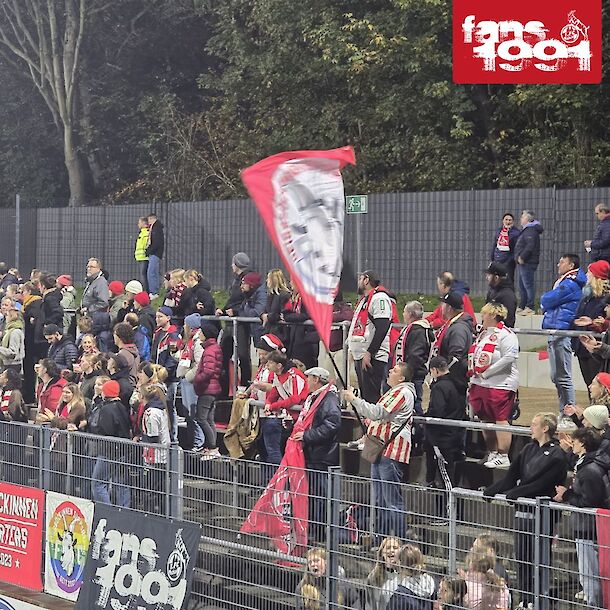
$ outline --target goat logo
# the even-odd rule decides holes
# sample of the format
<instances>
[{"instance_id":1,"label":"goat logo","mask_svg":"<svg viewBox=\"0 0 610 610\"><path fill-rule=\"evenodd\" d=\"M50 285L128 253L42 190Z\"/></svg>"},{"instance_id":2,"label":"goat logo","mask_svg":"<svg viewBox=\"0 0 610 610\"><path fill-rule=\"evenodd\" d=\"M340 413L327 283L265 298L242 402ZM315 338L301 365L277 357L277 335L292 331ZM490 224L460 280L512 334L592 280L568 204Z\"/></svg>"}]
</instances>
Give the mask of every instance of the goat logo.
<instances>
[{"instance_id":1,"label":"goat logo","mask_svg":"<svg viewBox=\"0 0 610 610\"><path fill-rule=\"evenodd\" d=\"M47 529L47 542L48 552L51 569L47 566L46 577L46 590L75 600L82 583L83 573L89 545L91 518L87 520L80 507L81 499L76 505L75 501L65 500L47 510L49 521ZM86 514L87 509L83 508Z\"/></svg>"}]
</instances>

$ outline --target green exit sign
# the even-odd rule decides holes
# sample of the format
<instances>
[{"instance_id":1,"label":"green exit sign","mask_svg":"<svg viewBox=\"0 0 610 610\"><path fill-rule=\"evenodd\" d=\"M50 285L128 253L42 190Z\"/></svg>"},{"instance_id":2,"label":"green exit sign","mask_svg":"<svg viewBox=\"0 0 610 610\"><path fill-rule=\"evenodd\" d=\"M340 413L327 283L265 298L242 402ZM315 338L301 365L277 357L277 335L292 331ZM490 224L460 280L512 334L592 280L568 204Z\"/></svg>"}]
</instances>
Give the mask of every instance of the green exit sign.
<instances>
[{"instance_id":1,"label":"green exit sign","mask_svg":"<svg viewBox=\"0 0 610 610\"><path fill-rule=\"evenodd\" d=\"M368 195L353 195L346 197L346 210L347 214L364 214L368 213Z\"/></svg>"}]
</instances>

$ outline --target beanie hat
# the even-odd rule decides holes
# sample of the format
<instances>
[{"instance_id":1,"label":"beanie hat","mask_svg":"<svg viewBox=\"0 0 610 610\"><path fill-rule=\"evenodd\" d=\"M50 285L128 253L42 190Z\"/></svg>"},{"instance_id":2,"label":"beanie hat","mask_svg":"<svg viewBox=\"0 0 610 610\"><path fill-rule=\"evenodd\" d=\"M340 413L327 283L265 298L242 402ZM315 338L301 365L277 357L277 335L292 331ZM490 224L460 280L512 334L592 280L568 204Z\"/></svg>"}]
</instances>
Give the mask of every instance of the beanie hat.
<instances>
[{"instance_id":1,"label":"beanie hat","mask_svg":"<svg viewBox=\"0 0 610 610\"><path fill-rule=\"evenodd\" d=\"M150 298L147 292L142 291L138 293L137 293L134 298L135 302L142 306L142 307L150 305Z\"/></svg>"},{"instance_id":2,"label":"beanie hat","mask_svg":"<svg viewBox=\"0 0 610 610\"><path fill-rule=\"evenodd\" d=\"M196 329L201 328L201 324L202 322L200 314L194 313L189 315L184 318L184 323L192 329Z\"/></svg>"},{"instance_id":3,"label":"beanie hat","mask_svg":"<svg viewBox=\"0 0 610 610\"><path fill-rule=\"evenodd\" d=\"M583 418L587 420L596 430L604 430L608 425L609 414L608 409L605 405L593 405L586 408L583 413Z\"/></svg>"},{"instance_id":4,"label":"beanie hat","mask_svg":"<svg viewBox=\"0 0 610 610\"><path fill-rule=\"evenodd\" d=\"M610 263L605 260L599 260L594 262L589 265L588 269L594 277L604 280L608 280L610 273Z\"/></svg>"},{"instance_id":5,"label":"beanie hat","mask_svg":"<svg viewBox=\"0 0 610 610\"><path fill-rule=\"evenodd\" d=\"M57 334L57 333L62 334L62 331L57 324L48 324L44 326L43 331L43 335L46 336Z\"/></svg>"},{"instance_id":6,"label":"beanie hat","mask_svg":"<svg viewBox=\"0 0 610 610\"><path fill-rule=\"evenodd\" d=\"M249 267L251 263L250 258L245 252L239 252L234 255L232 259L232 263L237 267L244 269Z\"/></svg>"},{"instance_id":7,"label":"beanie hat","mask_svg":"<svg viewBox=\"0 0 610 610\"><path fill-rule=\"evenodd\" d=\"M173 315L173 311L170 307L166 306L161 306L158 310L158 311L166 316L171 318Z\"/></svg>"},{"instance_id":8,"label":"beanie hat","mask_svg":"<svg viewBox=\"0 0 610 610\"><path fill-rule=\"evenodd\" d=\"M609 391L610 391L610 373L601 372L599 373L598 373L596 377L597 381Z\"/></svg>"},{"instance_id":9,"label":"beanie hat","mask_svg":"<svg viewBox=\"0 0 610 610\"><path fill-rule=\"evenodd\" d=\"M261 274L254 272L249 272L242 278L241 283L247 283L250 287L254 289L258 288L261 284Z\"/></svg>"},{"instance_id":10,"label":"beanie hat","mask_svg":"<svg viewBox=\"0 0 610 610\"><path fill-rule=\"evenodd\" d=\"M125 286L125 292L127 292L136 295L142 292L143 292L143 288L142 283L136 280L130 280Z\"/></svg>"},{"instance_id":11,"label":"beanie hat","mask_svg":"<svg viewBox=\"0 0 610 610\"><path fill-rule=\"evenodd\" d=\"M113 295L118 295L122 293L123 293L125 288L123 283L120 281L113 281L108 284L108 287L110 291Z\"/></svg>"},{"instance_id":12,"label":"beanie hat","mask_svg":"<svg viewBox=\"0 0 610 610\"><path fill-rule=\"evenodd\" d=\"M201 330L202 334L207 338L205 339L213 338L217 338L219 331L216 325L209 321L205 320L201 320L200 325Z\"/></svg>"},{"instance_id":13,"label":"beanie hat","mask_svg":"<svg viewBox=\"0 0 610 610\"><path fill-rule=\"evenodd\" d=\"M67 274L63 274L65 275L60 275L57 279L57 284L62 287L71 286L73 282L71 276Z\"/></svg>"},{"instance_id":14,"label":"beanie hat","mask_svg":"<svg viewBox=\"0 0 610 610\"><path fill-rule=\"evenodd\" d=\"M450 291L445 295L441 298L441 302L445 303L455 310L463 310L463 297L462 293L454 291Z\"/></svg>"},{"instance_id":15,"label":"beanie hat","mask_svg":"<svg viewBox=\"0 0 610 610\"><path fill-rule=\"evenodd\" d=\"M104 397L109 398L118 398L120 394L120 386L118 382L114 380L110 380L105 382L102 386L102 393Z\"/></svg>"},{"instance_id":16,"label":"beanie hat","mask_svg":"<svg viewBox=\"0 0 610 610\"><path fill-rule=\"evenodd\" d=\"M276 335L272 334L266 334L261 337L259 341L256 345L256 348L265 350L269 352L277 350L281 351L285 351L285 348L282 342Z\"/></svg>"},{"instance_id":17,"label":"beanie hat","mask_svg":"<svg viewBox=\"0 0 610 610\"><path fill-rule=\"evenodd\" d=\"M506 266L501 263L497 262L491 262L485 271L485 273L492 275L496 275L500 277L508 277L508 271Z\"/></svg>"}]
</instances>

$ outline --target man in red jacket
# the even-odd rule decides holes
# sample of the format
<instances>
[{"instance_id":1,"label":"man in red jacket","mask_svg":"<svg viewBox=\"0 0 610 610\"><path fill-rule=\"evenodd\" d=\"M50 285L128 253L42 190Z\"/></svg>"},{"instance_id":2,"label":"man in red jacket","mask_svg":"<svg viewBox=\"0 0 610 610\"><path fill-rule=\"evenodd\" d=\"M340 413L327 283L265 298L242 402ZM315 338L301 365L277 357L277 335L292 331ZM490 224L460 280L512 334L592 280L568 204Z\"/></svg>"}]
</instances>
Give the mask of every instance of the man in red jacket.
<instances>
[{"instance_id":1,"label":"man in red jacket","mask_svg":"<svg viewBox=\"0 0 610 610\"><path fill-rule=\"evenodd\" d=\"M445 271L437 276L437 286L441 302L431 315L430 313L426 318L430 323L433 329L437 330L443 326L447 320L443 318L442 307L442 298L450 292L460 293L463 297L463 311L471 316L472 320L476 321L474 309L468 295L470 288L464 281L455 279L452 273Z\"/></svg>"},{"instance_id":2,"label":"man in red jacket","mask_svg":"<svg viewBox=\"0 0 610 610\"><path fill-rule=\"evenodd\" d=\"M222 351L217 342L218 328L211 322L202 320L200 340L203 347L203 353L192 385L198 397L196 420L204 434L204 449L202 453L202 460L212 459L221 456L217 446L217 433L215 425L215 398L221 393L220 378L222 367Z\"/></svg>"}]
</instances>

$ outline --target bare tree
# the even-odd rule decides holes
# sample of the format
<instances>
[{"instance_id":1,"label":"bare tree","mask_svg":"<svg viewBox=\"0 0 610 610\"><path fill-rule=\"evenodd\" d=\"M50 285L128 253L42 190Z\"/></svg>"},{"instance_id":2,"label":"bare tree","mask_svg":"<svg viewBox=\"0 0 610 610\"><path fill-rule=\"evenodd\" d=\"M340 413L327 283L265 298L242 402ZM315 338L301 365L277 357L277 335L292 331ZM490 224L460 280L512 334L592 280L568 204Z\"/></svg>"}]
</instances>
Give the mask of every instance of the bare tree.
<instances>
[{"instance_id":1,"label":"bare tree","mask_svg":"<svg viewBox=\"0 0 610 610\"><path fill-rule=\"evenodd\" d=\"M63 140L64 160L68 175L70 191L70 204L75 206L83 203L85 199L85 186L84 171L78 152L76 133L75 102L81 57L81 53L87 14L92 11L87 0L0 0L0 53L9 64L19 71L28 74L48 107Z\"/></svg>"}]
</instances>

